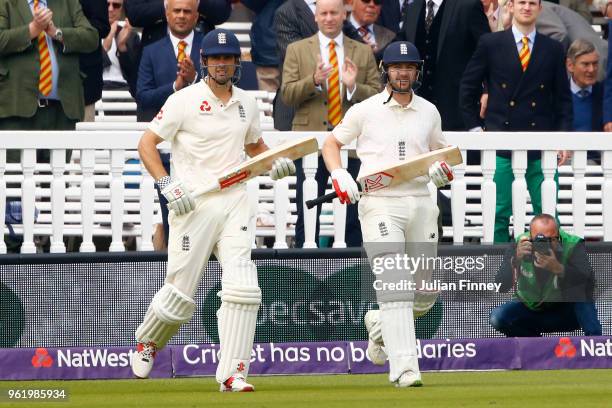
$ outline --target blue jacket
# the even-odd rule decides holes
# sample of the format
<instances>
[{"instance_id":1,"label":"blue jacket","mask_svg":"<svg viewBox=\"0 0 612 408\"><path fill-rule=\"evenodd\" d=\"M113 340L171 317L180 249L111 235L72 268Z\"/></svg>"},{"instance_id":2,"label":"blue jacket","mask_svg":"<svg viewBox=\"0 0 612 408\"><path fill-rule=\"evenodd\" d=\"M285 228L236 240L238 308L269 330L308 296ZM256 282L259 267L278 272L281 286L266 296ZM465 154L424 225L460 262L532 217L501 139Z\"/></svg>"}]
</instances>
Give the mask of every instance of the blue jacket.
<instances>
[{"instance_id":1,"label":"blue jacket","mask_svg":"<svg viewBox=\"0 0 612 408\"><path fill-rule=\"evenodd\" d=\"M247 7L256 13L251 29L250 37L251 39L251 54L253 63L258 66L276 67L280 65L280 59L276 47L276 32L274 26L274 16L277 9L285 0L271 0L267 1L257 0L243 0L242 3Z\"/></svg>"},{"instance_id":2,"label":"blue jacket","mask_svg":"<svg viewBox=\"0 0 612 408\"><path fill-rule=\"evenodd\" d=\"M173 84L177 76L177 62L175 53L169 35L155 42L144 47L138 73L136 101L137 99L137 115L138 121L150 121L162 107L166 100L173 92ZM194 63L197 75L196 79L200 78L200 46L203 36L200 32L195 32L192 48L190 53L190 57Z\"/></svg>"},{"instance_id":3,"label":"blue jacket","mask_svg":"<svg viewBox=\"0 0 612 408\"><path fill-rule=\"evenodd\" d=\"M523 73L520 64L516 44L511 30L507 30L483 35L473 56L466 68L461 82L460 101L465 124L468 129L481 126L490 131L571 131L573 127L573 105L569 82L565 66L565 54L559 42L537 33L527 70ZM480 108L479 103L483 82L486 84L489 94L486 116L483 123L479 116Z\"/></svg>"}]
</instances>

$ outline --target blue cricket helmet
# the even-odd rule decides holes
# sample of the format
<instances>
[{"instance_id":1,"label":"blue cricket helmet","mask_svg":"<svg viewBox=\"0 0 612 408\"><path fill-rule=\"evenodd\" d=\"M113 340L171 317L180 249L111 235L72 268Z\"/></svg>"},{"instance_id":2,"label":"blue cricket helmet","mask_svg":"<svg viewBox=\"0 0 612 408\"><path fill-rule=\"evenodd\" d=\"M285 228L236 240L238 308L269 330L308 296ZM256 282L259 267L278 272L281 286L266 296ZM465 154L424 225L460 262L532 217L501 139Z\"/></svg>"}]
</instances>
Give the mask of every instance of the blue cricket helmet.
<instances>
[{"instance_id":1,"label":"blue cricket helmet","mask_svg":"<svg viewBox=\"0 0 612 408\"><path fill-rule=\"evenodd\" d=\"M396 41L387 46L384 52L382 61L385 66L394 63L412 63L423 64L423 60L421 58L418 50L414 44L406 41Z\"/></svg>"},{"instance_id":2,"label":"blue cricket helmet","mask_svg":"<svg viewBox=\"0 0 612 408\"><path fill-rule=\"evenodd\" d=\"M202 40L200 50L201 60L201 74L202 78L208 75L208 62L204 59L210 56L229 55L236 57L235 71L231 79L232 84L236 84L240 81L241 75L241 67L240 63L241 51L239 42L235 34L229 30L218 28L207 33Z\"/></svg>"},{"instance_id":3,"label":"blue cricket helmet","mask_svg":"<svg viewBox=\"0 0 612 408\"><path fill-rule=\"evenodd\" d=\"M235 34L229 30L218 28L207 33L202 40L200 51L202 57L217 55L233 55L240 58L241 53L240 44Z\"/></svg>"},{"instance_id":4,"label":"blue cricket helmet","mask_svg":"<svg viewBox=\"0 0 612 408\"><path fill-rule=\"evenodd\" d=\"M413 63L418 65L418 72L411 89L416 90L421 86L422 82L424 61L421 58L418 50L415 45L407 41L396 41L387 46L384 51L382 61L380 62L381 78L383 84L387 84L388 80L388 72L387 74L388 65L396 63ZM394 92L403 93L398 90L394 89Z\"/></svg>"}]
</instances>

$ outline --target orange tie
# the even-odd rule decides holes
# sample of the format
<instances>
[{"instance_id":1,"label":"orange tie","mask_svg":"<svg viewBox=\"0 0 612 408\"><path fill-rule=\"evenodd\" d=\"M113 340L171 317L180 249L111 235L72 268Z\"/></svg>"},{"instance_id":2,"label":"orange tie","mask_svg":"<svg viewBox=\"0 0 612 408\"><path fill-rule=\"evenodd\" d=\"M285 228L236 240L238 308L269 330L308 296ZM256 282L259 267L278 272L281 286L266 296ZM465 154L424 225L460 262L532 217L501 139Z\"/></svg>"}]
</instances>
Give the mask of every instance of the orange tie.
<instances>
[{"instance_id":1,"label":"orange tie","mask_svg":"<svg viewBox=\"0 0 612 408\"><path fill-rule=\"evenodd\" d=\"M179 63L183 61L186 57L185 48L186 50L187 44L186 42L181 40L178 44L178 49L177 60Z\"/></svg>"},{"instance_id":2,"label":"orange tie","mask_svg":"<svg viewBox=\"0 0 612 408\"><path fill-rule=\"evenodd\" d=\"M38 43L40 67L39 80L38 88L41 94L45 96L49 95L52 89L52 69L50 56L45 33L41 32L38 36ZM34 10L38 10L39 0L34 0Z\"/></svg>"},{"instance_id":3,"label":"orange tie","mask_svg":"<svg viewBox=\"0 0 612 408\"><path fill-rule=\"evenodd\" d=\"M528 45L529 41L528 37L523 37L522 42L523 42L523 46L519 54L519 56L523 72L526 71L528 65L530 60L530 52L529 47Z\"/></svg>"},{"instance_id":4,"label":"orange tie","mask_svg":"<svg viewBox=\"0 0 612 408\"><path fill-rule=\"evenodd\" d=\"M335 43L332 39L329 44L329 62L333 69L328 81L328 121L331 126L335 126L340 122L341 116L341 99L340 92L339 69L338 60L335 48Z\"/></svg>"}]
</instances>

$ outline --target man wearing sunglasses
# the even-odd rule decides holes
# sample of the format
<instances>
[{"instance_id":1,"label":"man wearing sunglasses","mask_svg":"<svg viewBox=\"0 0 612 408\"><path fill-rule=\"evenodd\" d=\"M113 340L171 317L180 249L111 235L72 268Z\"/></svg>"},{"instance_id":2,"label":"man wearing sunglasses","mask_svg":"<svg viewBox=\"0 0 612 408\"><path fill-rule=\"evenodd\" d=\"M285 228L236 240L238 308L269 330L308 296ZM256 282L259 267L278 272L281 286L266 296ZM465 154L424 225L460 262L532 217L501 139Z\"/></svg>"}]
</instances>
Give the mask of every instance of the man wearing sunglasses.
<instances>
[{"instance_id":1,"label":"man wearing sunglasses","mask_svg":"<svg viewBox=\"0 0 612 408\"><path fill-rule=\"evenodd\" d=\"M582 329L587 336L597 336L602 334L602 330L593 301L593 292L595 284L592 269L588 259L583 239L560 229L554 217L548 214L541 214L534 217L530 224L530 230L517 238L515 248L511 248L506 254L496 277L496 282L501 283L501 291L505 292L514 287L515 295L513 300L498 307L491 312L490 321L494 328L509 337L534 337L553 332L566 332Z\"/></svg>"},{"instance_id":2,"label":"man wearing sunglasses","mask_svg":"<svg viewBox=\"0 0 612 408\"><path fill-rule=\"evenodd\" d=\"M387 45L395 38L395 33L388 29L375 23L380 16L382 4L382 0L349 0L348 4L353 7L348 20L352 26L356 29L363 42L370 45L376 55L379 61L382 57L382 52Z\"/></svg>"}]
</instances>

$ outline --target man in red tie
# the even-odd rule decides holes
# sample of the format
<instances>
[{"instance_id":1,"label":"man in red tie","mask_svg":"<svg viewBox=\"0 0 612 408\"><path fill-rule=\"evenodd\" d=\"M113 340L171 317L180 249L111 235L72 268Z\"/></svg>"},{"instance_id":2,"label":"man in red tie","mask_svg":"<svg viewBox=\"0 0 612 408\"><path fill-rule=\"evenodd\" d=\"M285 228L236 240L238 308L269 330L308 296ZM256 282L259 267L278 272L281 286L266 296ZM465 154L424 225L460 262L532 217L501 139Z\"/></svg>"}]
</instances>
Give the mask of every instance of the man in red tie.
<instances>
[{"instance_id":1,"label":"man in red tie","mask_svg":"<svg viewBox=\"0 0 612 408\"><path fill-rule=\"evenodd\" d=\"M374 23L378 20L380 15L382 6L382 0L349 0L348 4L352 6L352 11L349 17L349 21L358 32L364 42L372 47L373 51L377 54L381 53L384 48L396 37L394 32L382 26Z\"/></svg>"},{"instance_id":2,"label":"man in red tie","mask_svg":"<svg viewBox=\"0 0 612 408\"><path fill-rule=\"evenodd\" d=\"M283 67L282 85L280 90L283 101L296 109L292 127L293 131L327 131L334 128L351 105L362 101L378 92L380 85L379 75L371 48L365 44L352 40L342 33L342 29L346 14L342 0L316 0L315 18L319 31L312 36L290 44L287 49ZM301 247L304 242L302 187L304 176L301 166L301 160L296 160L298 219L296 225L296 246ZM348 246L361 246L361 233L356 209L349 207L347 219L346 240ZM321 159L315 176L319 189L318 195L323 194L330 174ZM359 160L349 158L348 168L354 177L358 174Z\"/></svg>"},{"instance_id":3,"label":"man in red tie","mask_svg":"<svg viewBox=\"0 0 612 408\"><path fill-rule=\"evenodd\" d=\"M535 26L542 7L540 0L511 0L508 5L513 17L511 29L482 36L476 50L463 75L460 91L460 104L466 128L475 131L571 131L573 126L572 99L564 62L565 55L561 44L537 32ZM498 151L494 180L497 186L497 197L494 242L509 242L509 219L512 212L512 199L511 188L514 177L512 169L510 151ZM530 151L528 155L528 165L525 177L535 214L541 214L541 184L544 178L542 173L540 152ZM483 120L480 116L480 100L483 82L489 91L487 110ZM559 152L559 165L567 160L567 152Z\"/></svg>"}]
</instances>

